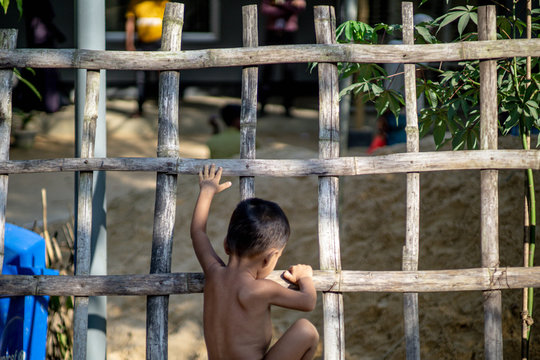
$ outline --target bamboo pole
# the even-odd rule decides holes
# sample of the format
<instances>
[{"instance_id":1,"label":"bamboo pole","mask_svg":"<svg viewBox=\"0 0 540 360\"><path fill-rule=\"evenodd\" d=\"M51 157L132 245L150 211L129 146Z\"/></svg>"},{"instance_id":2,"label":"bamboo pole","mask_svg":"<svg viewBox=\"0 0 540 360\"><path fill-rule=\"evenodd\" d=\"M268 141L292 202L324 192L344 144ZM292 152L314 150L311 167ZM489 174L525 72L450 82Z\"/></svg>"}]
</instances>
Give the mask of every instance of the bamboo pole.
<instances>
[{"instance_id":1,"label":"bamboo pole","mask_svg":"<svg viewBox=\"0 0 540 360\"><path fill-rule=\"evenodd\" d=\"M9 159L10 138L12 118L12 89L13 69L0 70L0 160L5 161ZM2 273L4 254L5 218L8 190L8 175L2 173L0 176L0 274ZM13 48L16 46L17 38L17 30L13 29L0 29L0 49Z\"/></svg>"},{"instance_id":2,"label":"bamboo pole","mask_svg":"<svg viewBox=\"0 0 540 360\"><path fill-rule=\"evenodd\" d=\"M482 267L499 267L498 198L498 170L482 170L481 175L481 219ZM496 61L492 60L480 61L480 119L481 123L480 138L480 149L496 149L498 125L497 118L497 76ZM502 321L501 316L502 308L501 291L486 291L482 294L484 298L484 325L485 359L503 359ZM495 6L480 6L478 10L478 32L479 40L496 40L496 17Z\"/></svg>"},{"instance_id":3,"label":"bamboo pole","mask_svg":"<svg viewBox=\"0 0 540 360\"><path fill-rule=\"evenodd\" d=\"M256 155L256 136L257 112L258 67L254 66L244 67L242 73L242 80L241 129L240 159L255 159ZM249 5L242 8L243 22L243 45L246 47L258 47L257 5ZM240 177L240 193L242 199L250 198L255 196L255 181L254 177Z\"/></svg>"},{"instance_id":4,"label":"bamboo pole","mask_svg":"<svg viewBox=\"0 0 540 360\"><path fill-rule=\"evenodd\" d=\"M403 261L402 270L407 271L416 271L418 267L419 243L420 190L420 173L407 173L407 185L406 242L403 248ZM404 64L406 111L407 152L414 153L419 153L419 135L417 113L416 78L416 64ZM404 293L404 323L406 346L406 359L420 359L419 313L418 306L418 293ZM403 44L414 45L413 2L402 2Z\"/></svg>"},{"instance_id":5,"label":"bamboo pole","mask_svg":"<svg viewBox=\"0 0 540 360\"><path fill-rule=\"evenodd\" d=\"M516 267L502 268L484 268L418 271L349 271L315 270L313 278L316 290L327 293L358 292L397 293L418 292L422 293L519 289L525 287L540 287L540 267ZM160 274L105 275L74 276L44 276L4 275L0 277L0 296L89 296L139 296L202 293L204 288L204 275L200 273L164 273ZM275 270L268 278L286 287L292 286L281 278L282 270Z\"/></svg>"},{"instance_id":6,"label":"bamboo pole","mask_svg":"<svg viewBox=\"0 0 540 360\"><path fill-rule=\"evenodd\" d=\"M172 157L156 158L97 158L87 159L73 158L0 161L0 174L24 174L84 171L116 171L161 172L172 174L196 175L204 165L215 164L224 168L223 172L224 176L258 176L281 177L306 176L354 176L397 173L471 170L504 169L514 170L529 169L540 170L540 152L536 150L476 150L455 152L447 151L412 153L399 153L387 155L364 157L343 157L327 159L198 159Z\"/></svg>"},{"instance_id":7,"label":"bamboo pole","mask_svg":"<svg viewBox=\"0 0 540 360\"><path fill-rule=\"evenodd\" d=\"M77 233L75 253L75 276L86 276L90 274L91 258L92 203L93 185L93 172L89 171L81 171L79 176ZM94 157L94 152L98 111L100 80L100 71L87 71L86 84L86 90L82 136L81 157L86 159ZM89 297L75 297L73 331L73 358L77 360L85 360L87 356L88 308L89 302Z\"/></svg>"},{"instance_id":8,"label":"bamboo pole","mask_svg":"<svg viewBox=\"0 0 540 360\"><path fill-rule=\"evenodd\" d=\"M30 49L0 50L0 68L26 67L41 68L66 68L118 70L176 70L248 66L285 63L330 62L386 63L404 63L443 62L530 56L540 57L540 39L514 39L511 40L487 41L483 43L472 41L442 44L391 45L337 44L312 44L263 46L248 48L227 48L181 51L165 51L161 52L141 51L134 52L102 50L50 49Z\"/></svg>"},{"instance_id":9,"label":"bamboo pole","mask_svg":"<svg viewBox=\"0 0 540 360\"><path fill-rule=\"evenodd\" d=\"M529 266L529 262L531 238L531 227L532 225L530 219L531 212L529 191L528 170L525 171L524 190L524 228L523 257L524 265L525 267ZM529 307L529 289L524 287L522 295L522 311L521 315L522 319L522 335L521 356L522 360L527 360L529 357L530 328L532 324L531 308L530 310ZM527 0L526 3L527 12L526 17L526 38L531 40L532 32L532 20L531 16L532 6L532 0ZM526 62L526 79L531 80L531 57L527 55ZM526 148L530 150L530 132L527 132L525 140ZM533 293L530 296L533 297Z\"/></svg>"},{"instance_id":10,"label":"bamboo pole","mask_svg":"<svg viewBox=\"0 0 540 360\"><path fill-rule=\"evenodd\" d=\"M156 191L150 274L170 273L176 206L177 184L177 175L162 172L158 172L156 178ZM178 134L179 88L179 71L164 71L159 74L158 137L157 157L173 157L178 156L179 147ZM147 310L146 359L168 359L168 312L169 296L148 296L147 301ZM161 51L179 51L181 47L181 41L184 11L184 5L179 3L167 3L163 19L163 30Z\"/></svg>"},{"instance_id":11,"label":"bamboo pole","mask_svg":"<svg viewBox=\"0 0 540 360\"><path fill-rule=\"evenodd\" d=\"M319 203L318 218L320 262L320 269L325 270L341 271L338 210L339 206L339 178L335 176L320 176L319 181ZM340 139L339 130L339 94L338 73L336 64L326 63L318 63L319 87L319 158L326 159L339 157ZM323 292L324 336L324 358L330 360L345 359L345 337L344 330L343 297L341 293L329 292ZM333 44L336 42L335 35L335 15L334 8L329 6L316 6L314 10L315 16L315 27L317 43Z\"/></svg>"}]
</instances>

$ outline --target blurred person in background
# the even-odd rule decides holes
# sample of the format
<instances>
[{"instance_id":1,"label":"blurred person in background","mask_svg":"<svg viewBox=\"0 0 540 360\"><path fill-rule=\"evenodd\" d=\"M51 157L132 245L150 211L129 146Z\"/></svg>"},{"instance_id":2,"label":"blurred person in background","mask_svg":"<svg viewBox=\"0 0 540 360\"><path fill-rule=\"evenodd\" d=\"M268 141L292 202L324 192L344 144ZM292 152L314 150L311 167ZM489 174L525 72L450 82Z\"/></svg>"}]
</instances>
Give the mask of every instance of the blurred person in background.
<instances>
[{"instance_id":1,"label":"blurred person in background","mask_svg":"<svg viewBox=\"0 0 540 360\"><path fill-rule=\"evenodd\" d=\"M306 0L263 0L261 9L262 13L266 18L266 37L265 41L266 45L277 45L294 44L295 40L295 35L298 30L298 16L300 12L304 11L306 4ZM261 107L261 115L265 114L265 107L271 94L276 93L282 96L286 115L290 117L290 110L294 96L294 70L291 64L279 64L264 66L262 70L262 86L260 99ZM279 77L277 87L272 90L272 70L276 69Z\"/></svg>"},{"instance_id":2,"label":"blurred person in background","mask_svg":"<svg viewBox=\"0 0 540 360\"><path fill-rule=\"evenodd\" d=\"M161 46L162 26L162 21L167 0L131 0L127 8L125 29L126 39L125 46L127 51L154 51L159 50ZM136 71L136 81L138 93L138 106L137 110L133 115L134 117L141 116L143 112L143 105L147 96L147 73L144 71Z\"/></svg>"}]
</instances>

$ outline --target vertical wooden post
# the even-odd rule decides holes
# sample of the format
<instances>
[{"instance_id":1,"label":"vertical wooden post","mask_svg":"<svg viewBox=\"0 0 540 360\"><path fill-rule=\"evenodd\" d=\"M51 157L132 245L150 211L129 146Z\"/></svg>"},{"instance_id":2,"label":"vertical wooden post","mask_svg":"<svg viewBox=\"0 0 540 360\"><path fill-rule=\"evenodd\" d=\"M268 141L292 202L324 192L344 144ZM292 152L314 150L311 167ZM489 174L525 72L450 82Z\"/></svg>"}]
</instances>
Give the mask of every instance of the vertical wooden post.
<instances>
[{"instance_id":1,"label":"vertical wooden post","mask_svg":"<svg viewBox=\"0 0 540 360\"><path fill-rule=\"evenodd\" d=\"M418 271L420 199L420 173L407 173L407 210L406 241L403 251L403 259L402 270L407 271ZM406 111L407 124L406 128L407 138L407 152L419 152L419 131L418 127L415 64L404 64ZM404 293L404 324L406 344L406 359L420 359L419 317L418 312L418 293ZM403 43L407 45L414 45L414 39L413 2L402 2Z\"/></svg>"},{"instance_id":2,"label":"vertical wooden post","mask_svg":"<svg viewBox=\"0 0 540 360\"><path fill-rule=\"evenodd\" d=\"M257 113L258 66L249 66L242 69L242 92L241 96L242 100L241 109L241 133L240 156L243 159L255 159L256 155L256 135ZM249 5L242 8L243 24L243 46L248 47L258 47L257 5ZM255 196L255 186L254 177L240 177L240 191L242 199L250 198Z\"/></svg>"},{"instance_id":3,"label":"vertical wooden post","mask_svg":"<svg viewBox=\"0 0 540 360\"><path fill-rule=\"evenodd\" d=\"M319 87L319 158L325 159L339 157L340 140L339 129L339 90L337 65L328 63L318 63ZM335 176L320 176L319 181L319 218L318 222L319 234L320 264L321 270L332 270L339 273L341 269L338 211L339 178ZM341 293L323 293L324 331L324 358L328 360L345 359L344 319L343 312L343 297ZM318 44L331 44L336 43L335 34L335 15L334 8L329 6L316 6L314 10L315 14L315 27Z\"/></svg>"},{"instance_id":4,"label":"vertical wooden post","mask_svg":"<svg viewBox=\"0 0 540 360\"><path fill-rule=\"evenodd\" d=\"M10 137L12 118L12 89L13 69L0 70L0 160L9 160ZM4 252L5 217L8 189L8 175L3 173L0 177L0 273L2 272ZM17 37L17 29L0 29L0 49L12 49L16 47Z\"/></svg>"},{"instance_id":5,"label":"vertical wooden post","mask_svg":"<svg viewBox=\"0 0 540 360\"><path fill-rule=\"evenodd\" d=\"M77 214L77 229L75 263L75 275L82 276L90 274L91 258L92 210L93 178L93 171L81 171L79 175L78 207ZM81 158L90 158L94 157L96 129L98 114L99 93L100 87L100 72L88 70L86 78L86 91L84 111L81 150ZM85 360L87 356L88 308L89 297L75 297L74 312L74 327L73 358L76 360Z\"/></svg>"},{"instance_id":6,"label":"vertical wooden post","mask_svg":"<svg viewBox=\"0 0 540 360\"><path fill-rule=\"evenodd\" d=\"M498 216L498 170L482 170L481 175L481 231L482 267L499 267L499 255L498 232L499 223ZM497 76L496 61L492 60L480 61L480 119L481 123L480 144L482 150L497 149L498 114L497 103ZM501 297L501 291L483 291L484 303L484 324L485 358L490 360L503 358L503 347L501 310L502 306ZM479 40L496 40L496 17L495 6L480 6L478 10L478 34Z\"/></svg>"},{"instance_id":7,"label":"vertical wooden post","mask_svg":"<svg viewBox=\"0 0 540 360\"><path fill-rule=\"evenodd\" d=\"M150 273L169 273L171 269L171 259L176 208L177 174L158 173L156 181L156 192ZM159 76L158 135L157 157L178 157L179 146L178 135L179 91L179 79L180 75L178 71L162 71ZM147 296L147 328L146 359L168 359L168 296ZM184 5L179 3L168 3L163 17L162 51L180 51L184 11Z\"/></svg>"}]
</instances>

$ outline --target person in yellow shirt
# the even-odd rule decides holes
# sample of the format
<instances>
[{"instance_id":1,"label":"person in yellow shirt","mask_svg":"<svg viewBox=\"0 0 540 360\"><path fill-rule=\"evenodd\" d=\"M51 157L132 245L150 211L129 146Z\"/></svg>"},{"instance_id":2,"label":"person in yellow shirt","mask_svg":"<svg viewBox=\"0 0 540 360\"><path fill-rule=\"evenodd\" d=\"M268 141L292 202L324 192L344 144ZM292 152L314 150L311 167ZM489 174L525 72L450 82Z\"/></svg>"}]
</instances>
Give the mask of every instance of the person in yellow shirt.
<instances>
[{"instance_id":1,"label":"person in yellow shirt","mask_svg":"<svg viewBox=\"0 0 540 360\"><path fill-rule=\"evenodd\" d=\"M169 0L131 0L127 8L125 29L126 37L125 46L127 51L133 51L137 50L144 51L152 51L159 50L161 45L162 25L162 21L166 5ZM146 99L146 73L143 71L137 71L136 76L136 80L138 92L138 108L135 115L140 116L143 111L143 104Z\"/></svg>"}]
</instances>

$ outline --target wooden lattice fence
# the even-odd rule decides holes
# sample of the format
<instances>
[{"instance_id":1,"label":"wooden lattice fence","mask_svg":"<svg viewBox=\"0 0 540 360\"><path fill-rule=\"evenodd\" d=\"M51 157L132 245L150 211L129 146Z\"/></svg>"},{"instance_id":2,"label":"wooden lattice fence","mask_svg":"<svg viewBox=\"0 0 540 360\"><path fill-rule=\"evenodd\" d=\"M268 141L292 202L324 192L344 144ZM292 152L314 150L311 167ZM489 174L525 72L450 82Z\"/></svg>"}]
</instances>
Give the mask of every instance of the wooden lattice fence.
<instances>
[{"instance_id":1,"label":"wooden lattice fence","mask_svg":"<svg viewBox=\"0 0 540 360\"><path fill-rule=\"evenodd\" d=\"M14 49L16 33L9 30L0 32L0 138L0 231L3 234L8 179L11 173L80 172L76 264L75 276L0 276L0 296L43 295L75 296L74 359L85 359L89 295L131 295L148 296L147 317L147 359L167 359L167 321L168 295L202 292L204 281L201 273L170 273L178 175L197 173L209 160L179 158L178 121L180 70L242 66L241 159L212 159L213 163L224 168L224 176L241 176L241 198L255 195L254 181L257 176L317 176L319 180L319 230L320 270L315 271L314 280L317 290L323 293L324 329L324 359L341 359L345 357L343 292L404 292L404 317L408 359L420 358L418 310L418 292L482 291L485 299L485 354L488 359L502 359L501 290L528 287L540 287L540 267L500 267L498 257L498 232L497 175L499 169L540 169L540 153L536 150L497 150L496 58L520 56L540 57L540 40L496 41L494 35L494 7L481 7L479 13L480 41L433 45L413 45L412 3L403 3L404 45L368 45L336 44L334 9L326 6L315 7L315 25L317 40L315 45L258 46L256 6L248 6L243 9L244 33L243 48L181 51L183 4L169 3L164 18L163 46L160 52L135 52L82 50ZM8 156L11 121L12 67L87 69L87 87L81 158L11 161ZM91 223L92 171L104 171L144 171L157 173L155 213L150 274L89 276ZM338 213L339 177L390 173L407 173L407 226L403 251L403 271L357 271L341 269ZM407 130L407 153L368 157L342 157L339 153L339 97L337 62L380 63L405 63ZM482 264L476 268L456 270L418 271L419 210L419 176L423 171L480 170L482 179ZM319 80L319 159L261 160L255 157L258 66L266 64L318 62ZM479 59L481 63L481 151L419 152L414 62L458 61ZM103 70L160 70L159 120L157 158L94 158L93 152L99 95L99 72ZM277 271L270 277L283 284ZM3 235L0 252L3 257Z\"/></svg>"}]
</instances>

